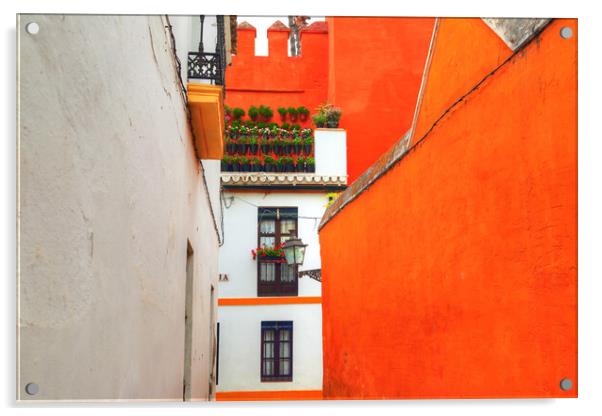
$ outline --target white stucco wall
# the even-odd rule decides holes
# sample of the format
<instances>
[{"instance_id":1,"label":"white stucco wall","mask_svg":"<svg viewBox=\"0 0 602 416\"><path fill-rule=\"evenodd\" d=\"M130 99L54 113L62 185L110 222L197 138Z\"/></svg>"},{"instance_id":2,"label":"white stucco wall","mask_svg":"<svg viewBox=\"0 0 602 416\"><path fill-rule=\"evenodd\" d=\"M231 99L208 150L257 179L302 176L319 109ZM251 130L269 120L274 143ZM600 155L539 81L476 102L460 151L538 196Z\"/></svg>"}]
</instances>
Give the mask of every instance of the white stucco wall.
<instances>
[{"instance_id":1,"label":"white stucco wall","mask_svg":"<svg viewBox=\"0 0 602 416\"><path fill-rule=\"evenodd\" d=\"M61 399L84 400L127 399L181 400L184 368L184 312L187 240L194 250L192 396L196 399L208 398L211 359L210 338L210 287L218 282L218 239L193 145L168 36L164 28L166 23L160 16L20 16L18 30L19 179L18 382L19 399ZM204 165L215 197L218 162ZM39 393L32 397L24 393L24 386L31 382L39 384ZM38 35L29 35L23 28L33 20L41 26Z\"/></svg>"},{"instance_id":2,"label":"white stucco wall","mask_svg":"<svg viewBox=\"0 0 602 416\"><path fill-rule=\"evenodd\" d=\"M257 247L258 206L271 207L298 207L298 217L314 217L318 219L298 218L298 235L307 246L304 263L300 270L321 269L318 232L317 227L325 210L327 201L326 192L322 193L292 192L287 193L281 192L264 193L254 192L224 192L225 205L224 210L224 229L225 241L220 250L220 274L228 274L229 282L220 282L219 290L220 298L238 298L257 297L257 262L252 259L251 251ZM299 278L298 296L321 296L321 284L315 280L308 277Z\"/></svg>"},{"instance_id":3,"label":"white stucco wall","mask_svg":"<svg viewBox=\"0 0 602 416\"><path fill-rule=\"evenodd\" d=\"M321 304L302 305L237 306L219 306L220 331L219 360L219 382L217 392L241 391L288 390L322 390L322 335ZM293 377L291 382L261 382L261 321L273 321L293 321Z\"/></svg>"},{"instance_id":4,"label":"white stucco wall","mask_svg":"<svg viewBox=\"0 0 602 416\"><path fill-rule=\"evenodd\" d=\"M315 152L315 173L318 175L328 175L347 176L347 164L346 131L342 129L333 129L319 128L314 130Z\"/></svg>"},{"instance_id":5,"label":"white stucco wall","mask_svg":"<svg viewBox=\"0 0 602 416\"><path fill-rule=\"evenodd\" d=\"M277 305L221 306L217 309L220 328L219 382L217 392L272 390L322 390L322 355L321 304L285 304ZM257 262L251 258L251 250L257 247L258 207L298 207L298 235L307 245L304 264L299 270L319 269L321 265L319 254L319 242L317 228L327 204L326 192L225 192L224 225L225 241L220 251L220 273L228 275L229 281L219 283L219 298L257 298ZM261 321L289 321L293 321L293 380L289 382L261 382L260 365ZM321 296L321 283L307 276L298 280L298 296Z\"/></svg>"},{"instance_id":6,"label":"white stucco wall","mask_svg":"<svg viewBox=\"0 0 602 416\"><path fill-rule=\"evenodd\" d=\"M197 52L199 46L201 25L199 15L193 15L189 16L183 15L170 15L169 20L171 24L176 44L177 55L182 65L181 69L182 79L186 82L205 83L210 85L211 80L201 80L197 79L189 81L187 77L187 68L188 52ZM203 40L204 52L214 53L216 49L217 35L217 17L214 15L205 15L203 27Z\"/></svg>"}]
</instances>

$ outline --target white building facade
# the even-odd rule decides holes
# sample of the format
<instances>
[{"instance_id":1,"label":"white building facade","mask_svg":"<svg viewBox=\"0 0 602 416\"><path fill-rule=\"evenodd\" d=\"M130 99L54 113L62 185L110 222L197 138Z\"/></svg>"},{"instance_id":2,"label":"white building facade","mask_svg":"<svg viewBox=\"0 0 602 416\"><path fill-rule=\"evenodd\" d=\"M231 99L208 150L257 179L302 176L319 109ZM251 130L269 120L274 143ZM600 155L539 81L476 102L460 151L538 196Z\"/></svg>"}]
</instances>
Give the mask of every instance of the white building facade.
<instances>
[{"instance_id":1,"label":"white building facade","mask_svg":"<svg viewBox=\"0 0 602 416\"><path fill-rule=\"evenodd\" d=\"M316 173L270 173L222 172L224 233L224 243L220 251L220 271L218 321L219 332L218 341L217 400L283 400L320 399L322 387L322 334L321 289L319 273L303 273L310 270L319 271L320 263L318 232L317 227L328 203L329 193L341 191L346 185L346 140L344 130L319 131L315 130L315 147ZM307 245L303 265L298 267L265 260L251 252L262 246L276 246L293 237L299 238Z\"/></svg>"},{"instance_id":2,"label":"white building facade","mask_svg":"<svg viewBox=\"0 0 602 416\"><path fill-rule=\"evenodd\" d=\"M18 164L18 299L17 400L135 400L172 401L212 399L215 389L216 321L219 243L221 239L219 161L223 147L223 104L220 108L221 87L208 85L206 90L183 89L187 82L178 76L175 47L166 16L130 16L20 15L18 21ZM212 97L200 103L190 91ZM194 123L189 123L189 109Z\"/></svg>"}]
</instances>

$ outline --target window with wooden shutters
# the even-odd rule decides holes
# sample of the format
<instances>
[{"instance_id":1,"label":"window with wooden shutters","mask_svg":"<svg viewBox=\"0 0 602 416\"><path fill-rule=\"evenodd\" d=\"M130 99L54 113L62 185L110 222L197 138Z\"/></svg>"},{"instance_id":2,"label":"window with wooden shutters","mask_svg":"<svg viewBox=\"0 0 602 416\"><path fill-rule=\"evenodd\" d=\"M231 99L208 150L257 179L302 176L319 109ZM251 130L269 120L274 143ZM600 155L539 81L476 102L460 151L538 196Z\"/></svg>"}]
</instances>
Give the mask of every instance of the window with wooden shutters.
<instances>
[{"instance_id":1,"label":"window with wooden shutters","mask_svg":"<svg viewBox=\"0 0 602 416\"><path fill-rule=\"evenodd\" d=\"M261 381L292 381L293 353L293 325L292 321L265 321L261 323Z\"/></svg>"},{"instance_id":2,"label":"window with wooden shutters","mask_svg":"<svg viewBox=\"0 0 602 416\"><path fill-rule=\"evenodd\" d=\"M297 236L298 220L298 209L295 207L262 207L258 209L258 247L266 246L271 247L276 246L289 239ZM298 291L297 266L290 266L285 263L279 263L271 261L263 261L259 256L257 260L258 274L258 296L296 296Z\"/></svg>"}]
</instances>

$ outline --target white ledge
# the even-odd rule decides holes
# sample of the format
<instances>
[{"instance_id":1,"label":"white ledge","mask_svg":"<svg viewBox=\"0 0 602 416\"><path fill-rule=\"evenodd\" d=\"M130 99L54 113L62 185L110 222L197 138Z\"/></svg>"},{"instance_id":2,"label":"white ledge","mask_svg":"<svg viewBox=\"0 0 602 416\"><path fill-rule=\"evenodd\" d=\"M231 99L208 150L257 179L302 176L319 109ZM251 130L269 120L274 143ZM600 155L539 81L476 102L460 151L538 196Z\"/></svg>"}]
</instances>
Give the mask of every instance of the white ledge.
<instances>
[{"instance_id":1,"label":"white ledge","mask_svg":"<svg viewBox=\"0 0 602 416\"><path fill-rule=\"evenodd\" d=\"M221 183L226 186L249 186L253 187L264 186L293 186L305 187L309 186L340 187L345 187L347 184L347 175L320 175L313 173L283 173L278 172L274 173L266 172L221 172Z\"/></svg>"}]
</instances>

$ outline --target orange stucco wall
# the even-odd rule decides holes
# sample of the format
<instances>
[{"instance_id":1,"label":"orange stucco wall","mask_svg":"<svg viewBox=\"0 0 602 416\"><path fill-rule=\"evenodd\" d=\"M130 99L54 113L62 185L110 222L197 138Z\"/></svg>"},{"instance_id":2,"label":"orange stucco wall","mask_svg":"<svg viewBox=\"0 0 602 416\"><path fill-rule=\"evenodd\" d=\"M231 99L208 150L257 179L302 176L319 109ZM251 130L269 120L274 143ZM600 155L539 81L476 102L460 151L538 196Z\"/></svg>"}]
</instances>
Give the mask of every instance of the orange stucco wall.
<instances>
[{"instance_id":1,"label":"orange stucco wall","mask_svg":"<svg viewBox=\"0 0 602 416\"><path fill-rule=\"evenodd\" d=\"M577 397L577 25L575 20L555 20L531 43L463 99L407 155L320 230L322 277L324 374L324 398L559 397ZM442 26L459 25L447 35L439 32L437 42L446 42L448 64L454 55L463 61L467 76L474 76L472 65L483 61L464 54L465 38L452 35L475 26L471 34L482 38L483 48L497 48L483 22L476 20L442 21ZM451 72L435 55L426 82L435 82ZM558 36L561 26L572 26L575 36L569 40ZM558 388L561 378L571 378L575 386L568 392ZM464 82L460 73L453 76L454 82Z\"/></svg>"},{"instance_id":2,"label":"orange stucco wall","mask_svg":"<svg viewBox=\"0 0 602 416\"><path fill-rule=\"evenodd\" d=\"M274 113L273 121L280 123L280 117L276 110L280 107L293 107L306 106L313 115L316 107L327 100L328 66L328 32L325 24L319 24L317 29L309 29L301 32L301 56L288 57L288 42L289 30L279 29L268 29L268 56L255 56L254 42L257 30L250 28L241 28L237 29L238 41L238 54L232 57L232 65L226 69L226 97L225 104L231 107L240 107L247 111L250 106L266 105L271 107ZM311 116L304 122L296 121L304 127L312 127Z\"/></svg>"},{"instance_id":3,"label":"orange stucco wall","mask_svg":"<svg viewBox=\"0 0 602 416\"><path fill-rule=\"evenodd\" d=\"M410 129L433 28L434 18L329 17L329 73L328 100L343 109L343 114L340 127L347 129L347 151L349 182L353 181Z\"/></svg>"},{"instance_id":4,"label":"orange stucco wall","mask_svg":"<svg viewBox=\"0 0 602 416\"><path fill-rule=\"evenodd\" d=\"M419 99L418 109L414 126L413 141L420 139L441 114L458 99L512 54L512 50L480 19L447 18L438 20L434 44L429 56L428 69L429 76Z\"/></svg>"}]
</instances>

